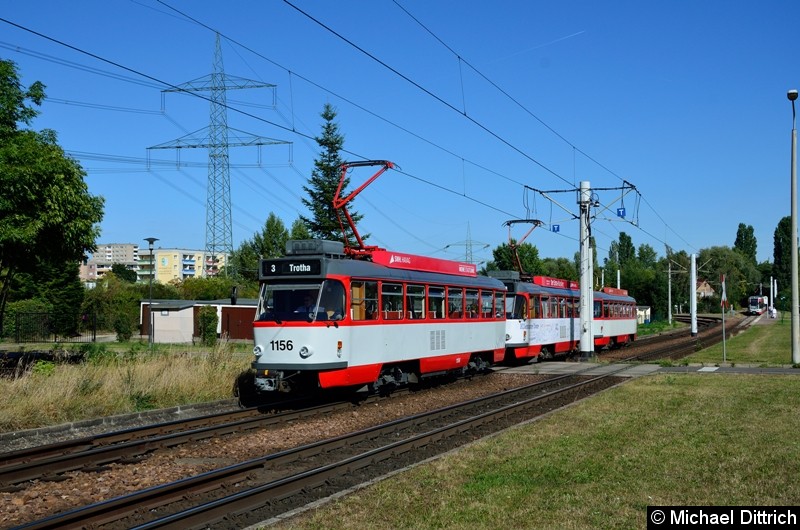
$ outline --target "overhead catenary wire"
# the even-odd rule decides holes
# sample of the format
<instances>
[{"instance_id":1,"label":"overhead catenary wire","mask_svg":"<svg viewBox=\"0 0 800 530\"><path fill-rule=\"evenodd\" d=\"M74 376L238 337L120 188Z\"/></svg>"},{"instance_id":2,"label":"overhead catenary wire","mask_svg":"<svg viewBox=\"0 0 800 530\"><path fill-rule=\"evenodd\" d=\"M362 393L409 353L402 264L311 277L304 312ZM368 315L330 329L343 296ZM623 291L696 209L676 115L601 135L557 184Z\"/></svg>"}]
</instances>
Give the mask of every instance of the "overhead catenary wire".
<instances>
[{"instance_id":1,"label":"overhead catenary wire","mask_svg":"<svg viewBox=\"0 0 800 530\"><path fill-rule=\"evenodd\" d=\"M462 192L457 192L430 180L425 178L413 175L407 172L401 172L407 176L412 177L422 182L436 187L469 199L477 203L490 208L497 211L501 212L505 211L500 208L494 207L490 205L484 201L476 199L469 197L465 190ZM310 135L297 131L295 127L293 122L294 118L292 116L292 122L290 126L282 126L264 118L247 113L236 108L232 108L232 110L262 121L269 124L294 133L297 134L306 140L310 140L314 138ZM124 69L130 72L134 72L138 75L141 75L149 79L154 80L166 86L171 86L170 84L156 79L140 72L127 68L112 61L106 60L98 56L81 50L72 46L66 45L68 47L74 50L79 51L86 53L91 56L99 60L103 60L108 63L113 65ZM459 157L466 163L472 164L476 167L480 168L516 184L521 184L521 182L503 175L482 165L478 164L466 159L463 157ZM561 138L584 156L598 164L598 166L603 167L602 165L572 144L555 131L553 130L543 122L541 123L555 134ZM482 74L467 61L459 56L459 60L477 72L482 76L488 80L493 86L502 92L505 93L502 89ZM434 142L431 142L418 135L412 131L399 127L405 132L412 135L437 147L442 148L438 145ZM408 81L424 90L426 90L409 78L404 76L389 66L382 63L382 64L396 73ZM391 121L387 120L372 112L356 104L357 107L366 112L370 112L372 115L384 120L386 122L396 126ZM674 232L666 223L662 217L656 212L649 203L645 199L645 202L658 216L665 224L670 230ZM454 107L443 100L439 98L432 93L428 94L438 99L443 103L449 106L455 110L459 110ZM553 171L549 171L559 178L566 182L570 182ZM351 154L360 158L364 158L351 151L344 150L345 153ZM541 122L538 117L528 111L532 116ZM517 149L514 146L507 142L504 142L510 147ZM447 151L454 156L460 156L451 151ZM466 114L466 106L464 106L462 114ZM616 178L621 178L612 171L608 170L612 174L618 177ZM486 131L496 135L496 137L501 138L487 129L484 128ZM295 7L290 2L286 2L289 6ZM174 9L169 6L163 2L159 2L172 9ZM27 30L27 28L23 28L15 24L11 23L11 24L21 28ZM361 50L366 54L372 56L365 50ZM342 98L350 103L354 104L352 101ZM60 44L60 42L53 39L49 39ZM470 120L475 123L480 126L475 120ZM291 75L292 71L291 70L287 70ZM8 21L4 19L0 19L4 21L8 23ZM519 103L511 98L515 103L519 104ZM262 58L263 57L268 60L267 58L259 54ZM534 159L532 160L538 164L538 162ZM649 235L653 237L652 235L645 231ZM305 79L305 81L310 82L309 80ZM322 86L316 84L314 86ZM461 80L462 84L463 84L463 79ZM197 96L202 97L201 94ZM337 95L338 98L342 96ZM186 16L183 13L182 16ZM39 34L37 35L43 36Z\"/></svg>"}]
</instances>

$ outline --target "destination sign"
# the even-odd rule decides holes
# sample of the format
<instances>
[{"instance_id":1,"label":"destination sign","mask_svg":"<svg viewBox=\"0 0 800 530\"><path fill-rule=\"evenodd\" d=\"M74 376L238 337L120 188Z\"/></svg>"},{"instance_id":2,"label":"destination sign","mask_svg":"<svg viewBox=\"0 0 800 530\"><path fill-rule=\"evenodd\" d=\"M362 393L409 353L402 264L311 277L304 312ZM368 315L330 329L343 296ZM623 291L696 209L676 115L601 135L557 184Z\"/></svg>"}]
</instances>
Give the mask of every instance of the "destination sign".
<instances>
[{"instance_id":1,"label":"destination sign","mask_svg":"<svg viewBox=\"0 0 800 530\"><path fill-rule=\"evenodd\" d=\"M579 289L579 283L574 281L541 276L536 276L532 279L534 283L545 287L550 287L555 288L576 290Z\"/></svg>"},{"instance_id":2,"label":"destination sign","mask_svg":"<svg viewBox=\"0 0 800 530\"><path fill-rule=\"evenodd\" d=\"M262 260L261 277L274 276L316 276L321 274L321 262L317 259L297 259L293 260Z\"/></svg>"}]
</instances>

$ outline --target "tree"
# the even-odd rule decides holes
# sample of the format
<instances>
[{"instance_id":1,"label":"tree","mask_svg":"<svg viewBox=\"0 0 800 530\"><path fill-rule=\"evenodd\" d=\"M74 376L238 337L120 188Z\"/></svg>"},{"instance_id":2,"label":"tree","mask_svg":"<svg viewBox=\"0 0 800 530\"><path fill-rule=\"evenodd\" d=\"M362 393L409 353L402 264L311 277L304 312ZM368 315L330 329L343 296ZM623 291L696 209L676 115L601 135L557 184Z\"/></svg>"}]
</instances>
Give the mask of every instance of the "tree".
<instances>
[{"instance_id":1,"label":"tree","mask_svg":"<svg viewBox=\"0 0 800 530\"><path fill-rule=\"evenodd\" d=\"M654 248L648 244L643 244L639 246L637 260L639 265L646 268L654 268L658 261L658 257L656 252Z\"/></svg>"},{"instance_id":2,"label":"tree","mask_svg":"<svg viewBox=\"0 0 800 530\"><path fill-rule=\"evenodd\" d=\"M260 233L255 233L252 239L243 241L239 247L232 254L230 260L231 266L241 278L254 281L258 280L259 263L261 258L276 258L284 255L285 248L289 235L281 219L271 212L268 217Z\"/></svg>"},{"instance_id":3,"label":"tree","mask_svg":"<svg viewBox=\"0 0 800 530\"><path fill-rule=\"evenodd\" d=\"M541 261L541 275L568 280L579 281L579 271L576 269L575 262L563 257L557 258L543 258Z\"/></svg>"},{"instance_id":4,"label":"tree","mask_svg":"<svg viewBox=\"0 0 800 530\"><path fill-rule=\"evenodd\" d=\"M754 233L754 229L752 226L739 223L733 249L741 253L755 265L757 262L757 241Z\"/></svg>"},{"instance_id":5,"label":"tree","mask_svg":"<svg viewBox=\"0 0 800 530\"><path fill-rule=\"evenodd\" d=\"M494 259L487 263L485 270L510 270L517 271L518 267L514 254L509 244L503 243L497 247L492 251ZM533 275L541 274L541 262L538 255L538 249L530 243L523 243L517 246L517 250L523 270L522 272Z\"/></svg>"},{"instance_id":6,"label":"tree","mask_svg":"<svg viewBox=\"0 0 800 530\"><path fill-rule=\"evenodd\" d=\"M340 167L343 162L339 155L344 143L344 137L339 131L339 126L334 120L337 114L335 108L326 102L321 115L324 121L321 136L315 138L321 149L321 153L315 161L315 166L307 186L302 187L309 197L302 199L303 204L307 207L310 213L310 217L300 216L300 220L305 224L313 237L338 241L345 240L349 246L356 246L356 242L351 234L342 234L342 229L333 206L333 200L341 178ZM351 218L356 225L364 216L348 208ZM342 187L342 194L345 195L349 185L349 177L345 177ZM362 235L362 240L367 238Z\"/></svg>"},{"instance_id":7,"label":"tree","mask_svg":"<svg viewBox=\"0 0 800 530\"><path fill-rule=\"evenodd\" d=\"M218 277L198 278L189 277L183 280L178 287L181 299L188 300L214 300L227 298L231 295L232 290L236 283L233 278L216 276Z\"/></svg>"},{"instance_id":8,"label":"tree","mask_svg":"<svg viewBox=\"0 0 800 530\"><path fill-rule=\"evenodd\" d=\"M0 291L0 321L4 313L14 275L26 265L38 261L56 266L69 262L78 263L88 253L95 251L100 222L103 216L103 199L89 194L84 178L85 173L76 160L66 155L58 144L55 132L50 130L36 131L18 128L19 124L28 125L38 113L27 101L39 106L44 97L44 85L37 81L26 90L22 88L15 63L0 60L0 275L2 279Z\"/></svg>"},{"instance_id":9,"label":"tree","mask_svg":"<svg viewBox=\"0 0 800 530\"><path fill-rule=\"evenodd\" d=\"M291 227L290 235L290 239L296 240L300 240L309 239L311 235L307 226L301 218L297 218L293 223Z\"/></svg>"},{"instance_id":10,"label":"tree","mask_svg":"<svg viewBox=\"0 0 800 530\"><path fill-rule=\"evenodd\" d=\"M791 290L791 216L786 216L780 220L774 232L773 269L773 275L777 279L779 291L788 292Z\"/></svg>"},{"instance_id":11,"label":"tree","mask_svg":"<svg viewBox=\"0 0 800 530\"><path fill-rule=\"evenodd\" d=\"M731 304L737 303L741 306L745 304L748 295L758 292L758 287L761 277L755 263L751 263L749 257L728 247L722 246L717 246L706 249L701 249L698 258L698 266L702 266L702 270L698 271L698 278L706 278L717 292L717 296L714 297L710 309L718 311L720 306L721 286L719 280L721 273L726 275L726 295Z\"/></svg>"},{"instance_id":12,"label":"tree","mask_svg":"<svg viewBox=\"0 0 800 530\"><path fill-rule=\"evenodd\" d=\"M112 264L111 272L115 274L120 279L129 283L136 283L137 279L137 274L135 270L129 269L123 264L119 263Z\"/></svg>"},{"instance_id":13,"label":"tree","mask_svg":"<svg viewBox=\"0 0 800 530\"><path fill-rule=\"evenodd\" d=\"M624 232L620 232L619 238L618 255L618 262L621 268L623 268L636 259L636 250L633 244L631 237Z\"/></svg>"}]
</instances>

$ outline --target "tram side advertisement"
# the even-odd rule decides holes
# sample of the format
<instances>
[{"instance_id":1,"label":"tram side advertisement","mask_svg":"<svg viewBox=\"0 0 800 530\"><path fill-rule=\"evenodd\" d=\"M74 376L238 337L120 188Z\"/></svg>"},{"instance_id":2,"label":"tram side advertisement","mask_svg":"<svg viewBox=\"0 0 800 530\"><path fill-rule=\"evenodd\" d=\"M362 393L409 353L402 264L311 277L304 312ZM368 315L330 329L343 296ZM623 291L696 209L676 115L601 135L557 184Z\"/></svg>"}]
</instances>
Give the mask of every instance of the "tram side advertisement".
<instances>
[{"instance_id":1,"label":"tram side advertisement","mask_svg":"<svg viewBox=\"0 0 800 530\"><path fill-rule=\"evenodd\" d=\"M290 276L318 276L321 272L321 261L318 259L296 259L288 260L282 259L280 260L264 260L261 264L261 277Z\"/></svg>"}]
</instances>

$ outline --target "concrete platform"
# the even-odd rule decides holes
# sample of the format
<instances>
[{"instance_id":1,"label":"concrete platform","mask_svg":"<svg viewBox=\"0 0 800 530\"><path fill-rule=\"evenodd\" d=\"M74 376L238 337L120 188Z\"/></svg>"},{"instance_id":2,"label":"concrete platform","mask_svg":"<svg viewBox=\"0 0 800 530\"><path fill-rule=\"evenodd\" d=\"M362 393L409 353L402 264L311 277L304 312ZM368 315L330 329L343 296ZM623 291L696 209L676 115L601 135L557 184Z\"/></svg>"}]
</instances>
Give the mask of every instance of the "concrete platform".
<instances>
[{"instance_id":1,"label":"concrete platform","mask_svg":"<svg viewBox=\"0 0 800 530\"><path fill-rule=\"evenodd\" d=\"M740 366L711 366L695 365L664 367L654 364L634 364L630 365L619 363L612 364L588 362L543 362L505 369L507 373L530 374L561 375L576 374L594 376L622 370L618 375L622 377L635 377L657 373L687 373L710 374L758 374L781 375L800 375L800 369L789 366L780 367Z\"/></svg>"},{"instance_id":2,"label":"concrete platform","mask_svg":"<svg viewBox=\"0 0 800 530\"><path fill-rule=\"evenodd\" d=\"M602 375L622 370L618 375L622 377L636 377L653 373L660 370L661 366L648 364L629 365L623 364L612 364L585 362L542 362L506 369L508 373L532 374L555 375L584 375L591 376Z\"/></svg>"}]
</instances>

